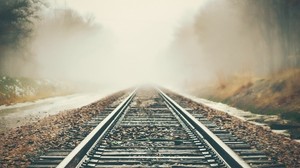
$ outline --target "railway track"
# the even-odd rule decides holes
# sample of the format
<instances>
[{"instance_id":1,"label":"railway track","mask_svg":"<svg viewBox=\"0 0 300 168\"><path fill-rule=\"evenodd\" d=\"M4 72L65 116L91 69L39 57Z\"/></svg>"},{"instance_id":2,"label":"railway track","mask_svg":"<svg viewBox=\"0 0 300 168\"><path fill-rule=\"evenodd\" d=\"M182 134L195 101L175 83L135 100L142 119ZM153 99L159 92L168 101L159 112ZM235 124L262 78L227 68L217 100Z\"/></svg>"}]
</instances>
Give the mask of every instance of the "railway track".
<instances>
[{"instance_id":1,"label":"railway track","mask_svg":"<svg viewBox=\"0 0 300 168\"><path fill-rule=\"evenodd\" d=\"M159 89L141 89L133 91L116 109L109 108L106 112L102 113L87 124L94 128L87 136L80 136L81 143L74 149L51 151L32 163L29 167L134 167L235 167L283 167L285 166L269 158L262 152L255 149L225 130L219 128L212 122L203 117L200 111L195 111L191 109L183 108Z\"/></svg>"}]
</instances>

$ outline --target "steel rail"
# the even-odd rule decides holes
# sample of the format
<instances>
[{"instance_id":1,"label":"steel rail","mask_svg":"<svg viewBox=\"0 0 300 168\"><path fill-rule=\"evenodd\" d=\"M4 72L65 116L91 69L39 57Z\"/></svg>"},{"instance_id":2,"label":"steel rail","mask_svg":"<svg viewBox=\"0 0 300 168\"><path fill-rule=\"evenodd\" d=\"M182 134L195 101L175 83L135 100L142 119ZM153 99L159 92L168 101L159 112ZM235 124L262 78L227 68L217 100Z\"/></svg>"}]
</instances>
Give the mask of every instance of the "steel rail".
<instances>
[{"instance_id":1,"label":"steel rail","mask_svg":"<svg viewBox=\"0 0 300 168\"><path fill-rule=\"evenodd\" d=\"M173 110L183 116L185 120L186 120L202 135L204 139L206 139L209 144L226 163L229 167L236 168L248 168L252 167L241 158L230 148L222 141L212 132L204 125L200 122L193 116L168 96L164 93L158 88L157 89L161 96Z\"/></svg>"},{"instance_id":2,"label":"steel rail","mask_svg":"<svg viewBox=\"0 0 300 168\"><path fill-rule=\"evenodd\" d=\"M113 125L118 119L121 113L123 113L126 109L135 95L137 89L136 89L118 106L101 122L99 124L95 129L93 129L91 133L65 158L57 167L58 168L72 168L77 166L83 159L91 148L92 147L96 144L99 139L101 139L108 129L112 127Z\"/></svg>"}]
</instances>

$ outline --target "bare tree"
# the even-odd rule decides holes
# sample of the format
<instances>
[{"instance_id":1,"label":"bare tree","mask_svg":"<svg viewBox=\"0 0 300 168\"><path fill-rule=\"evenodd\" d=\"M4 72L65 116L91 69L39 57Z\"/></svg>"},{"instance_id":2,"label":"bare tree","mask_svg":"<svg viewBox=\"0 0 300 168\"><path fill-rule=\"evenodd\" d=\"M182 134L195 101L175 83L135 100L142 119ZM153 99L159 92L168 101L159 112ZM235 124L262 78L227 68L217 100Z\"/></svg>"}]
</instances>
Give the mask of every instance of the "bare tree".
<instances>
[{"instance_id":1,"label":"bare tree","mask_svg":"<svg viewBox=\"0 0 300 168\"><path fill-rule=\"evenodd\" d=\"M0 0L0 74L3 70L5 68L3 59L14 56L15 57L19 57L25 59L29 55L26 51L27 45L28 45L28 41L32 34L33 30L34 22L39 16L39 12L42 6L46 5L45 4L44 0ZM11 54L12 51L15 54Z\"/></svg>"},{"instance_id":2,"label":"bare tree","mask_svg":"<svg viewBox=\"0 0 300 168\"><path fill-rule=\"evenodd\" d=\"M23 39L29 37L31 32L32 32L33 20L37 18L38 18L38 12L42 4L41 0L0 0L0 45L5 46L15 45L19 45L22 40Z\"/></svg>"}]
</instances>

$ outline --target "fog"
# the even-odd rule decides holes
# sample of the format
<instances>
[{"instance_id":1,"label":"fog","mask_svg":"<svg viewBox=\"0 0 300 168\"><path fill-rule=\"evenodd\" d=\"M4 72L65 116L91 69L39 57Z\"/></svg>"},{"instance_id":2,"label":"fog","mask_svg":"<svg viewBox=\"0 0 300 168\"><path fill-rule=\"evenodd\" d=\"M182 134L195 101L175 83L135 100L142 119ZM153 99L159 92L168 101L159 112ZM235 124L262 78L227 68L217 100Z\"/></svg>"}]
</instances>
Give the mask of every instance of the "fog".
<instances>
[{"instance_id":1,"label":"fog","mask_svg":"<svg viewBox=\"0 0 300 168\"><path fill-rule=\"evenodd\" d=\"M87 82L109 86L130 86L142 83L157 83L162 84L173 83L180 70L177 69L176 60L168 58L168 52L170 45L174 39L177 28L181 25L193 21L194 16L204 3L201 1L192 0L188 1L175 1L171 0L165 1L142 1L138 0L124 1L104 1L92 0L88 2L71 0L63 2L59 1L50 3L50 7L43 14L43 19L38 25L36 29L37 33L32 47L38 67L38 75L46 78L50 78L83 82ZM62 25L61 22L68 22L71 17L64 16L66 11L72 15L80 16L80 24L89 24L75 29L73 25ZM57 17L60 14L63 18Z\"/></svg>"},{"instance_id":2,"label":"fog","mask_svg":"<svg viewBox=\"0 0 300 168\"><path fill-rule=\"evenodd\" d=\"M22 58L7 56L17 54L7 54L1 57L1 71L5 70L7 74L39 77L49 79L56 79L78 83L91 83L100 86L115 86L126 87L141 83L155 83L166 86L186 87L186 84L193 83L200 85L206 85L217 78L229 76L233 74L247 73L256 76L263 76L292 65L296 64L298 49L294 47L294 52L289 52L287 47L292 45L283 42L293 38L284 33L284 27L279 24L282 19L277 19L282 13L270 9L268 5L272 4L274 9L283 5L280 1L239 1L229 0L225 1L209 0L162 0L128 0L124 1L110 0L93 0L87 1L70 0L56 1L48 1L48 5L39 12L40 18L35 21L33 35L27 43L29 47L23 53L32 56ZM297 30L294 26L286 26L290 29ZM294 18L289 18L292 22Z\"/></svg>"},{"instance_id":3,"label":"fog","mask_svg":"<svg viewBox=\"0 0 300 168\"><path fill-rule=\"evenodd\" d=\"M269 75L275 74L280 71L290 68L294 68L299 66L299 47L291 47L299 44L299 25L296 18L299 18L299 1L255 1L257 0L245 1L223 0L225 1L211 1L203 6L195 16L194 21L180 26L177 31L175 40L173 41L168 54L179 61L178 68L182 70L178 77L181 79L181 86L185 87L193 85L204 86L210 86L222 79L231 77L235 75L244 75L259 78Z\"/></svg>"},{"instance_id":4,"label":"fog","mask_svg":"<svg viewBox=\"0 0 300 168\"><path fill-rule=\"evenodd\" d=\"M206 4L205 8L199 11L196 16L194 22L184 25L178 29L176 40L172 44L170 51L171 55L181 60L180 68L183 72L181 77L186 82L182 84L197 82L195 83L206 84L220 78L236 74L249 73L255 75L262 76L270 73L271 56L274 63L274 70L278 70L280 67L280 59L279 54L281 53L279 45L279 36L273 36L272 44L266 42L263 35L260 30L259 23L251 21L252 17L247 11L245 4L234 3L231 1L214 1L216 2ZM268 46L271 46L275 49L270 53Z\"/></svg>"}]
</instances>

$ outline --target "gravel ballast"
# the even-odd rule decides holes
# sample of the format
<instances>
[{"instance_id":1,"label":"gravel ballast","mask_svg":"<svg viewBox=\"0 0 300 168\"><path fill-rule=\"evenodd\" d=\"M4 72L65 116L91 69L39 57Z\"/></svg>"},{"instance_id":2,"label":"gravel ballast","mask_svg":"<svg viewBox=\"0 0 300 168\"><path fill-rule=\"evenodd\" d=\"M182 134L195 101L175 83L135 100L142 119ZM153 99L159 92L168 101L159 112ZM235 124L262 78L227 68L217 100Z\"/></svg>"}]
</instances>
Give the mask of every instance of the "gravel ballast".
<instances>
[{"instance_id":1,"label":"gravel ballast","mask_svg":"<svg viewBox=\"0 0 300 168\"><path fill-rule=\"evenodd\" d=\"M63 111L55 115L43 118L36 122L9 130L1 134L0 141L0 167L25 167L29 165L34 158L43 153L48 149L52 148L56 148L63 145L70 140L70 134L75 128L79 131L85 133L89 130L84 130L82 126L85 122L89 121L92 117L96 115L109 105L116 106L127 95L128 91L121 91L106 97L98 101L86 106L79 108L71 110ZM74 142L75 147L79 142Z\"/></svg>"},{"instance_id":2,"label":"gravel ballast","mask_svg":"<svg viewBox=\"0 0 300 168\"><path fill-rule=\"evenodd\" d=\"M0 134L0 167L26 167L35 159L46 151L51 148L59 148L67 144L75 147L79 142L73 141L75 142L70 141L71 132L79 131L83 134L87 134L91 130L86 129L83 125L109 105L113 106L117 106L121 101L127 95L128 91L121 91L91 104L80 108L61 112L59 114L47 117L36 122L10 130ZM194 110L202 111L204 116L214 122L219 126L233 133L238 137L254 147L265 152L269 157L271 159L275 159L291 168L300 167L300 143L297 142L288 138L283 135L272 132L269 127L256 125L252 123L245 121L221 111L216 110L195 102L191 100L170 92L167 94L182 106L191 108Z\"/></svg>"},{"instance_id":3,"label":"gravel ballast","mask_svg":"<svg viewBox=\"0 0 300 168\"><path fill-rule=\"evenodd\" d=\"M265 126L256 125L247 121L242 120L236 117L230 115L225 112L216 110L204 105L178 95L168 91L168 95L181 105L185 107L191 107L195 110L202 111L204 116L205 116L210 120L214 122L219 126L226 129L232 133L252 146L258 149L264 151L268 155L270 159L274 159L284 164L290 168L300 167L300 143L296 141L286 137L282 134L274 133L269 127Z\"/></svg>"}]
</instances>

